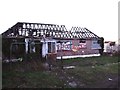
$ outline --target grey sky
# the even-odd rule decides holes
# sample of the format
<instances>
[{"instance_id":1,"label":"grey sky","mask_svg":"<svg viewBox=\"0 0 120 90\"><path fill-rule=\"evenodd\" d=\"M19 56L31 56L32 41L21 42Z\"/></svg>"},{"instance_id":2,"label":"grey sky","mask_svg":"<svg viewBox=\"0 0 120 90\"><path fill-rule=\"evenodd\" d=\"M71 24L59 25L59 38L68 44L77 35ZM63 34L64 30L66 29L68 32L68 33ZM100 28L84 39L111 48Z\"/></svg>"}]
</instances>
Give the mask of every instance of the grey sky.
<instances>
[{"instance_id":1,"label":"grey sky","mask_svg":"<svg viewBox=\"0 0 120 90\"><path fill-rule=\"evenodd\" d=\"M0 33L4 32L5 31L12 26L18 22L25 22L46 23L64 25L69 29L73 26L85 27L87 28L99 36L105 38L105 40L109 40L117 41L118 37L118 0L1 0L0 3L0 12L1 10L0 19Z\"/></svg>"}]
</instances>

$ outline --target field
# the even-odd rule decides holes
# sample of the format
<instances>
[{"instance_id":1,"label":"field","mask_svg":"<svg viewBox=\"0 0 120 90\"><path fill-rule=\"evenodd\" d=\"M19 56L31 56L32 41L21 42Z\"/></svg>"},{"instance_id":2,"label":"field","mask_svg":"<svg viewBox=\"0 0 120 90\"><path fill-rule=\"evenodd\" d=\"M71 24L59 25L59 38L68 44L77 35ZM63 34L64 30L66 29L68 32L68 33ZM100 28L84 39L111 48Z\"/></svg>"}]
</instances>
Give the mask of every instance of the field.
<instances>
[{"instance_id":1,"label":"field","mask_svg":"<svg viewBox=\"0 0 120 90\"><path fill-rule=\"evenodd\" d=\"M63 61L63 63L62 65L60 61L57 61L50 71L48 69L46 64L46 67L44 63L44 66L39 60L27 61L13 63L5 64L2 65L3 69L2 76L2 87L5 88L117 88L118 86L118 77L120 76L118 72L119 68L118 69L118 65L120 65L118 57L114 56L101 56L99 57L80 58L72 59L68 59ZM75 67L73 68L66 68L69 66ZM61 67L63 64L64 69L61 69Z\"/></svg>"}]
</instances>

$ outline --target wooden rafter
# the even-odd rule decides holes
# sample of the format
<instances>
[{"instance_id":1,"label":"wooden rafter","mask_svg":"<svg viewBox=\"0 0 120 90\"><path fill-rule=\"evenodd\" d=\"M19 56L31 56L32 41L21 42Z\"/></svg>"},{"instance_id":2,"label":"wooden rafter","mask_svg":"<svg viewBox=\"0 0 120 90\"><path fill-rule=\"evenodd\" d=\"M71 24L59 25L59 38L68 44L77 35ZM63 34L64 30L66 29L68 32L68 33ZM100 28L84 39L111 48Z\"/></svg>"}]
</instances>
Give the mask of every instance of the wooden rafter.
<instances>
[{"instance_id":1,"label":"wooden rafter","mask_svg":"<svg viewBox=\"0 0 120 90\"><path fill-rule=\"evenodd\" d=\"M59 25L51 24L35 23L34 23L18 22L18 23L14 25L14 26L10 28L1 35L4 37L20 37L18 36L25 37L42 37L44 35L47 37L59 38L70 39L74 38L79 39L83 38L84 39L89 39L96 38L98 39L99 37L95 34L86 28L74 27L72 27L70 31L67 30L65 26L66 25Z\"/></svg>"}]
</instances>

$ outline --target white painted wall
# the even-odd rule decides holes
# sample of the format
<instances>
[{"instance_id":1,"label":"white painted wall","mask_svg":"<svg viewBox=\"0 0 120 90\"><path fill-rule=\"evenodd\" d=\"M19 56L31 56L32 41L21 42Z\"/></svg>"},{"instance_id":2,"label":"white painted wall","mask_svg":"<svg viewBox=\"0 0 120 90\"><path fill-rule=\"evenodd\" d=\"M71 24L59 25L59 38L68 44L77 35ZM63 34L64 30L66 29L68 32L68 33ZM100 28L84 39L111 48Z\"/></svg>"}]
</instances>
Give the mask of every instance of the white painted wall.
<instances>
[{"instance_id":1,"label":"white painted wall","mask_svg":"<svg viewBox=\"0 0 120 90\"><path fill-rule=\"evenodd\" d=\"M25 44L26 42L25 47L26 55L28 52L28 45L29 39L27 38L25 38Z\"/></svg>"},{"instance_id":2,"label":"white painted wall","mask_svg":"<svg viewBox=\"0 0 120 90\"><path fill-rule=\"evenodd\" d=\"M57 53L57 46L56 48L57 45L56 40L52 39L53 40L48 39L44 39L44 41L42 38L41 42L43 43L42 46L42 57L43 57L47 56L45 55L48 54L48 42L54 42L55 44L55 53ZM25 38L25 44L26 42L25 46L25 50L27 54L28 52L28 46L29 38ZM33 48L34 53L35 52L35 48Z\"/></svg>"},{"instance_id":3,"label":"white painted wall","mask_svg":"<svg viewBox=\"0 0 120 90\"><path fill-rule=\"evenodd\" d=\"M104 43L104 52L109 52L118 51L118 45L116 43L115 46L110 46L110 44L108 43Z\"/></svg>"},{"instance_id":4,"label":"white painted wall","mask_svg":"<svg viewBox=\"0 0 120 90\"><path fill-rule=\"evenodd\" d=\"M47 56L45 55L48 54L48 42L43 42L42 47L42 57L43 57Z\"/></svg>"},{"instance_id":5,"label":"white painted wall","mask_svg":"<svg viewBox=\"0 0 120 90\"><path fill-rule=\"evenodd\" d=\"M51 39L53 40L48 39L44 39L44 41L42 38L41 42L43 43L42 48L42 57L43 57L47 56L45 55L48 54L48 42L54 42L55 44L55 48L56 50L55 50L57 53L56 41L57 40Z\"/></svg>"}]
</instances>

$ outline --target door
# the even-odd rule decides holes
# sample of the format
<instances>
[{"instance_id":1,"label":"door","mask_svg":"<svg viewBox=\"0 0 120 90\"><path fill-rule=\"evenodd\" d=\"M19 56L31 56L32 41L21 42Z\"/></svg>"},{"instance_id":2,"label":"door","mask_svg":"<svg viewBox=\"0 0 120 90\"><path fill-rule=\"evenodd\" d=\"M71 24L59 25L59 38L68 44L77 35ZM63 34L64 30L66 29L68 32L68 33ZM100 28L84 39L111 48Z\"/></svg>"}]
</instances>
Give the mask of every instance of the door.
<instances>
[{"instance_id":1,"label":"door","mask_svg":"<svg viewBox=\"0 0 120 90\"><path fill-rule=\"evenodd\" d=\"M41 58L42 58L42 44L44 44L39 41L35 41L35 49L36 57Z\"/></svg>"}]
</instances>

